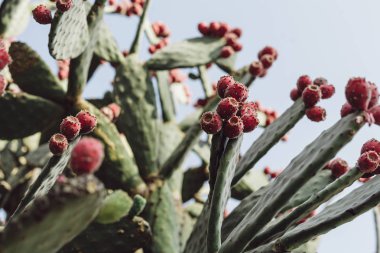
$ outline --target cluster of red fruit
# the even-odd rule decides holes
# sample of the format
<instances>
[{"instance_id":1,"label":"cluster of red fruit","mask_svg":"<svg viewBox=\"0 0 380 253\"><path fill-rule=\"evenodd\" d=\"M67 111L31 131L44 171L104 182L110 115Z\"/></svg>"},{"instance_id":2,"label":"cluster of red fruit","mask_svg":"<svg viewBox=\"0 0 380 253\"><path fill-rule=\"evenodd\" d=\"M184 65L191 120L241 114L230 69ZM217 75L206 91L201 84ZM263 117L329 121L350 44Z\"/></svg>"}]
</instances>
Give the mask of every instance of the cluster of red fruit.
<instances>
[{"instance_id":1,"label":"cluster of red fruit","mask_svg":"<svg viewBox=\"0 0 380 253\"><path fill-rule=\"evenodd\" d=\"M168 45L169 41L168 37L170 36L170 31L167 25L160 21L159 21L152 23L152 29L157 37L162 38L158 43L150 45L149 50L148 48L149 53L153 54L158 50L159 50Z\"/></svg>"},{"instance_id":2,"label":"cluster of red fruit","mask_svg":"<svg viewBox=\"0 0 380 253\"><path fill-rule=\"evenodd\" d=\"M123 1L117 3L117 1L115 0L108 0L109 5L114 7L116 13L119 13L128 16L136 15L137 16L141 16L145 2L145 0L131 0L130 2L127 0L121 0Z\"/></svg>"},{"instance_id":3,"label":"cluster of red fruit","mask_svg":"<svg viewBox=\"0 0 380 253\"><path fill-rule=\"evenodd\" d=\"M276 178L281 172L282 171L278 172L280 171L273 171L269 168L271 167L266 166L263 171L264 174L268 176L272 179Z\"/></svg>"},{"instance_id":4,"label":"cluster of red fruit","mask_svg":"<svg viewBox=\"0 0 380 253\"><path fill-rule=\"evenodd\" d=\"M356 77L350 79L347 84L345 90L345 94L347 101L341 108L341 117L344 117L349 114L358 111L366 111L368 114L368 119L370 123L374 122L375 124L380 125L380 106L378 105L379 97L379 93L377 87L374 83L366 81L365 78Z\"/></svg>"},{"instance_id":5,"label":"cluster of red fruit","mask_svg":"<svg viewBox=\"0 0 380 253\"><path fill-rule=\"evenodd\" d=\"M115 103L112 103L108 105L103 107L100 109L101 111L110 121L114 122L118 119L119 115L120 117L121 109L119 105Z\"/></svg>"},{"instance_id":6,"label":"cluster of red fruit","mask_svg":"<svg viewBox=\"0 0 380 253\"><path fill-rule=\"evenodd\" d=\"M205 36L220 37L220 38L224 37L226 41L226 45L222 49L220 55L223 58L228 58L236 52L242 51L242 44L237 41L242 36L242 30L239 28L231 28L227 23L221 22L212 22L209 24L202 22L198 24L198 29L201 34Z\"/></svg>"},{"instance_id":7,"label":"cluster of red fruit","mask_svg":"<svg viewBox=\"0 0 380 253\"><path fill-rule=\"evenodd\" d=\"M8 52L4 41L0 40L0 71L4 69L12 60ZM5 92L7 81L3 75L0 75L0 96L2 96Z\"/></svg>"},{"instance_id":8,"label":"cluster of red fruit","mask_svg":"<svg viewBox=\"0 0 380 253\"><path fill-rule=\"evenodd\" d=\"M50 24L52 21L52 17L51 10L44 5L42 4L34 8L32 12L33 16L34 19L40 24ZM56 7L58 11L65 12L69 10L72 6L72 0L56 0Z\"/></svg>"},{"instance_id":9,"label":"cluster of red fruit","mask_svg":"<svg viewBox=\"0 0 380 253\"><path fill-rule=\"evenodd\" d=\"M278 54L277 50L272 47L268 46L267 46L258 52L258 61L255 61L249 65L249 72L252 76L261 78L267 75L267 71L272 65L274 61L278 59Z\"/></svg>"},{"instance_id":10,"label":"cluster of red fruit","mask_svg":"<svg viewBox=\"0 0 380 253\"><path fill-rule=\"evenodd\" d=\"M360 181L364 182L368 180L373 176L376 174L380 174L380 143L377 139L372 139L363 144L361 151L361 154L357 162L357 165L360 170L364 173L360 180Z\"/></svg>"},{"instance_id":11,"label":"cluster of red fruit","mask_svg":"<svg viewBox=\"0 0 380 253\"><path fill-rule=\"evenodd\" d=\"M96 117L87 111L82 110L75 116L69 116L62 120L60 127L60 132L62 133L57 133L52 136L49 141L49 148L51 152L55 155L61 155L68 147L68 140L72 140L77 137L80 133L85 134L91 132L96 127L97 121Z\"/></svg>"},{"instance_id":12,"label":"cluster of red fruit","mask_svg":"<svg viewBox=\"0 0 380 253\"><path fill-rule=\"evenodd\" d=\"M252 102L245 102L248 96L248 88L243 84L236 82L235 81L232 76L222 76L217 84L217 90L218 94L222 99L219 103L215 112L205 112L200 119L201 128L208 134L215 134L222 130L223 134L227 137L231 139L239 137L244 132L249 132L253 130L258 126L259 122L256 111L258 106Z\"/></svg>"},{"instance_id":13,"label":"cluster of red fruit","mask_svg":"<svg viewBox=\"0 0 380 253\"><path fill-rule=\"evenodd\" d=\"M303 75L298 78L297 82L296 87L291 90L290 95L291 99L294 101L301 97L306 107L306 115L311 121L318 122L325 120L326 116L326 110L321 107L315 105L322 99L327 99L333 96L335 92L335 88L332 84L328 84L328 81L324 78L320 77L315 79L314 81L307 75Z\"/></svg>"}]
</instances>

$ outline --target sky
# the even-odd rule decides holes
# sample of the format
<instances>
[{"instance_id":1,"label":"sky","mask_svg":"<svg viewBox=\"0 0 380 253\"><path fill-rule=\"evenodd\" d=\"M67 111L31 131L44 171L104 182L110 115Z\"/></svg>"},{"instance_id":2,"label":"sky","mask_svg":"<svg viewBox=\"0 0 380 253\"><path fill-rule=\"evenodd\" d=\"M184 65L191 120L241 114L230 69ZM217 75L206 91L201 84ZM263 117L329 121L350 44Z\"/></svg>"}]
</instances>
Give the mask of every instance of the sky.
<instances>
[{"instance_id":1,"label":"sky","mask_svg":"<svg viewBox=\"0 0 380 253\"><path fill-rule=\"evenodd\" d=\"M196 26L201 21L224 21L235 27L242 27L243 35L240 41L243 45L243 51L239 54L237 62L238 68L257 59L257 52L266 45L271 45L279 51L279 57L265 78L256 81L250 91L250 99L259 100L264 106L275 109L280 113L287 109L292 103L289 97L289 92L295 85L297 79L300 75L307 74L314 78L322 76L336 86L336 95L331 99L323 101L319 104L327 109L327 120L320 123L310 122L306 117L291 130L288 142L278 144L256 165L256 169L261 169L266 165L275 170L286 167L290 160L325 129L334 124L340 117L339 113L341 106L345 101L344 88L349 77L360 76L376 83L380 83L379 61L380 57L380 16L378 12L380 8L380 2L375 0L308 0L293 0L271 1L266 0L244 1L211 0L207 1L197 0L189 1L153 0L148 14L151 21L161 20L167 24L172 32L171 41L176 42L187 38L199 36ZM372 212L368 212L355 220L332 231L322 237L318 252L323 253L337 252L354 253L358 252L367 253L375 252L375 238L373 217ZM135 16L130 18L107 14L106 21L115 35L121 49L128 49L134 34L138 20ZM28 29L18 39L28 42L55 70L55 63L48 53L47 44L49 27L40 25L31 21ZM354 140L339 152L338 156L348 161L353 166L359 155L361 145L371 138L380 138L379 126L366 126L355 136ZM102 96L105 90L110 89L114 73L106 64L99 69L84 92L86 97ZM243 153L263 130L258 130L244 136L242 151ZM201 95L200 84L188 81L194 100ZM214 67L209 72L210 79L215 81L223 74ZM180 106L180 119L192 110L191 106ZM141 46L142 59L148 59L147 44ZM186 164L197 163L192 157ZM231 203L229 207L233 207L237 203ZM353 187L358 187L360 183L356 183ZM351 188L342 194L349 192Z\"/></svg>"}]
</instances>

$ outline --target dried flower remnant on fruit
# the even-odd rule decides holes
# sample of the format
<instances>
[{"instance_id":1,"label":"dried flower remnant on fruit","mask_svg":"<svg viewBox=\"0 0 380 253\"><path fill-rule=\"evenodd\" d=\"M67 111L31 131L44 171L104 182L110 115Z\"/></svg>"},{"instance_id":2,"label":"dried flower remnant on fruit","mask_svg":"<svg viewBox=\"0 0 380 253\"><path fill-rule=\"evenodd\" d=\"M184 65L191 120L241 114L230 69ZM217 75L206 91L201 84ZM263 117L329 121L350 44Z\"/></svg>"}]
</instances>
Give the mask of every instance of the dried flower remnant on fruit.
<instances>
[{"instance_id":1,"label":"dried flower remnant on fruit","mask_svg":"<svg viewBox=\"0 0 380 253\"><path fill-rule=\"evenodd\" d=\"M238 116L234 116L227 120L223 126L223 134L227 137L231 139L233 139L237 138L243 133L244 125L243 121Z\"/></svg>"},{"instance_id":2,"label":"dried flower remnant on fruit","mask_svg":"<svg viewBox=\"0 0 380 253\"><path fill-rule=\"evenodd\" d=\"M63 152L67 150L68 146L68 141L66 137L62 134L57 133L52 136L49 141L49 148L50 150L53 154L58 156L63 154Z\"/></svg>"},{"instance_id":3,"label":"dried flower remnant on fruit","mask_svg":"<svg viewBox=\"0 0 380 253\"><path fill-rule=\"evenodd\" d=\"M73 116L69 116L65 118L64 118L61 123L60 126L60 131L68 140L72 140L79 135L81 128L81 124L77 118Z\"/></svg>"},{"instance_id":4,"label":"dried flower remnant on fruit","mask_svg":"<svg viewBox=\"0 0 380 253\"><path fill-rule=\"evenodd\" d=\"M302 93L302 98L304 103L306 107L312 107L318 103L321 97L321 92L319 86L313 84L308 86L307 86Z\"/></svg>"},{"instance_id":5,"label":"dried flower remnant on fruit","mask_svg":"<svg viewBox=\"0 0 380 253\"><path fill-rule=\"evenodd\" d=\"M205 112L201 117L200 121L201 127L206 133L211 134L215 134L219 132L222 128L222 125L223 123L222 119L217 113L213 112Z\"/></svg>"},{"instance_id":6,"label":"dried flower remnant on fruit","mask_svg":"<svg viewBox=\"0 0 380 253\"><path fill-rule=\"evenodd\" d=\"M380 160L380 157L377 152L373 151L367 151L360 156L357 162L358 167L361 172L366 173L370 173L374 172L377 168L379 164Z\"/></svg>"}]
</instances>

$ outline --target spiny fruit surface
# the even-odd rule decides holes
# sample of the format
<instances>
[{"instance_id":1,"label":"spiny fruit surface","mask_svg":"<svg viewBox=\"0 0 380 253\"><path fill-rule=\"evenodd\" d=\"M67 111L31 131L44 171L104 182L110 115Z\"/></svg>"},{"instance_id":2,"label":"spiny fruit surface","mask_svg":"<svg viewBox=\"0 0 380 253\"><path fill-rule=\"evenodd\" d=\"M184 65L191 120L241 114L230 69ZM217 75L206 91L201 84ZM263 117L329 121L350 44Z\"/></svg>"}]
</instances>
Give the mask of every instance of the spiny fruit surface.
<instances>
[{"instance_id":1,"label":"spiny fruit surface","mask_svg":"<svg viewBox=\"0 0 380 253\"><path fill-rule=\"evenodd\" d=\"M253 131L259 124L259 121L256 115L256 113L246 113L241 116L241 119L243 123L244 129L243 127L243 132L245 132L245 133Z\"/></svg>"},{"instance_id":2,"label":"spiny fruit surface","mask_svg":"<svg viewBox=\"0 0 380 253\"><path fill-rule=\"evenodd\" d=\"M228 87L227 88L225 92L225 97L231 97L235 98L238 102L244 102L248 97L248 90L246 86L244 84L236 82L232 85Z\"/></svg>"},{"instance_id":3,"label":"spiny fruit surface","mask_svg":"<svg viewBox=\"0 0 380 253\"><path fill-rule=\"evenodd\" d=\"M49 141L49 148L51 152L55 155L62 155L65 150L67 150L68 146L68 142L66 137L62 134L57 133L52 136Z\"/></svg>"},{"instance_id":4,"label":"spiny fruit surface","mask_svg":"<svg viewBox=\"0 0 380 253\"><path fill-rule=\"evenodd\" d=\"M364 78L357 77L355 78L351 78L348 82L345 89L345 95L347 100L351 105L354 108L361 110L367 110L370 99L370 88L368 84Z\"/></svg>"},{"instance_id":5,"label":"spiny fruit surface","mask_svg":"<svg viewBox=\"0 0 380 253\"><path fill-rule=\"evenodd\" d=\"M370 90L371 90L371 97L369 103L368 108L372 108L374 106L378 104L379 98L379 94L376 84L372 83L373 82L368 82Z\"/></svg>"},{"instance_id":6,"label":"spiny fruit surface","mask_svg":"<svg viewBox=\"0 0 380 253\"><path fill-rule=\"evenodd\" d=\"M244 125L242 120L237 116L233 116L227 121L225 123L223 127L223 134L227 137L231 139L234 139L238 137L243 133Z\"/></svg>"},{"instance_id":7,"label":"spiny fruit surface","mask_svg":"<svg viewBox=\"0 0 380 253\"><path fill-rule=\"evenodd\" d=\"M260 62L262 61L255 61L251 63L249 67L249 73L253 76L255 77L260 75L263 72L264 68L262 63Z\"/></svg>"},{"instance_id":8,"label":"spiny fruit surface","mask_svg":"<svg viewBox=\"0 0 380 253\"><path fill-rule=\"evenodd\" d=\"M50 24L52 21L52 17L50 9L49 9L44 5L39 5L32 11L33 17L39 24Z\"/></svg>"},{"instance_id":9,"label":"spiny fruit surface","mask_svg":"<svg viewBox=\"0 0 380 253\"><path fill-rule=\"evenodd\" d=\"M216 110L220 117L224 119L228 119L234 115L236 114L239 109L239 104L235 99L231 97L227 97L227 98L222 99L219 103Z\"/></svg>"},{"instance_id":10,"label":"spiny fruit surface","mask_svg":"<svg viewBox=\"0 0 380 253\"><path fill-rule=\"evenodd\" d=\"M359 170L364 173L371 173L375 171L379 164L380 158L377 152L373 151L368 151L360 155L357 163L358 165Z\"/></svg>"},{"instance_id":11,"label":"spiny fruit surface","mask_svg":"<svg viewBox=\"0 0 380 253\"><path fill-rule=\"evenodd\" d=\"M303 75L299 77L297 81L297 84L296 84L299 91L302 93L304 89L308 86L312 84L312 79L307 75Z\"/></svg>"},{"instance_id":12,"label":"spiny fruit surface","mask_svg":"<svg viewBox=\"0 0 380 253\"><path fill-rule=\"evenodd\" d=\"M217 89L218 95L222 98L226 97L225 96L225 92L228 87L233 85L235 82L235 81L232 76L222 76L217 83Z\"/></svg>"},{"instance_id":13,"label":"spiny fruit surface","mask_svg":"<svg viewBox=\"0 0 380 253\"><path fill-rule=\"evenodd\" d=\"M374 151L378 154L380 155L380 142L377 140L373 138L364 143L361 150L361 154L362 154L369 151Z\"/></svg>"},{"instance_id":14,"label":"spiny fruit surface","mask_svg":"<svg viewBox=\"0 0 380 253\"><path fill-rule=\"evenodd\" d=\"M320 86L322 97L322 99L326 99L330 98L334 95L335 91L335 87L333 85L329 84L324 84Z\"/></svg>"},{"instance_id":15,"label":"spiny fruit surface","mask_svg":"<svg viewBox=\"0 0 380 253\"><path fill-rule=\"evenodd\" d=\"M215 134L219 132L221 130L223 122L221 117L218 114L214 112L205 112L202 116L200 120L200 123L201 127L206 133L211 134Z\"/></svg>"},{"instance_id":16,"label":"spiny fruit surface","mask_svg":"<svg viewBox=\"0 0 380 253\"><path fill-rule=\"evenodd\" d=\"M78 135L80 132L81 128L81 124L77 118L73 116L69 116L65 118L64 118L61 123L60 126L60 132L69 140L71 140L78 136Z\"/></svg>"},{"instance_id":17,"label":"spiny fruit surface","mask_svg":"<svg viewBox=\"0 0 380 253\"><path fill-rule=\"evenodd\" d=\"M307 86L304 90L302 94L302 98L304 103L306 107L312 107L319 102L319 101L321 97L321 93L320 88L316 85L312 85L314 84Z\"/></svg>"},{"instance_id":18,"label":"spiny fruit surface","mask_svg":"<svg viewBox=\"0 0 380 253\"><path fill-rule=\"evenodd\" d=\"M242 103L239 110L238 115L239 116L246 114L248 114L252 113L256 114L256 113L258 109L258 104L254 102L248 102L246 103Z\"/></svg>"},{"instance_id":19,"label":"spiny fruit surface","mask_svg":"<svg viewBox=\"0 0 380 253\"><path fill-rule=\"evenodd\" d=\"M296 101L301 95L301 94L298 88L293 88L290 93L290 98L294 101Z\"/></svg>"},{"instance_id":20,"label":"spiny fruit surface","mask_svg":"<svg viewBox=\"0 0 380 253\"><path fill-rule=\"evenodd\" d=\"M97 121L96 117L89 112L85 110L81 110L76 116L78 119L81 125L81 133L88 133L92 131L96 126L97 125Z\"/></svg>"},{"instance_id":21,"label":"spiny fruit surface","mask_svg":"<svg viewBox=\"0 0 380 253\"><path fill-rule=\"evenodd\" d=\"M377 125L380 125L380 105L376 105L378 106L375 106L370 109L370 113L372 114L375 121L376 126Z\"/></svg>"},{"instance_id":22,"label":"spiny fruit surface","mask_svg":"<svg viewBox=\"0 0 380 253\"><path fill-rule=\"evenodd\" d=\"M334 178L338 178L347 172L349 168L348 163L344 160L340 158L337 158L329 162L328 167L331 171L332 175Z\"/></svg>"},{"instance_id":23,"label":"spiny fruit surface","mask_svg":"<svg viewBox=\"0 0 380 253\"><path fill-rule=\"evenodd\" d=\"M70 167L73 171L75 173L79 175L82 174L86 174L95 172L100 166L103 160L104 156L104 148L102 143L96 139L91 137L83 137L74 148L72 151L70 163Z\"/></svg>"},{"instance_id":24,"label":"spiny fruit surface","mask_svg":"<svg viewBox=\"0 0 380 253\"><path fill-rule=\"evenodd\" d=\"M319 106L313 106L313 107L306 109L306 116L312 121L317 122L324 121L326 117L326 110L323 108Z\"/></svg>"}]
</instances>

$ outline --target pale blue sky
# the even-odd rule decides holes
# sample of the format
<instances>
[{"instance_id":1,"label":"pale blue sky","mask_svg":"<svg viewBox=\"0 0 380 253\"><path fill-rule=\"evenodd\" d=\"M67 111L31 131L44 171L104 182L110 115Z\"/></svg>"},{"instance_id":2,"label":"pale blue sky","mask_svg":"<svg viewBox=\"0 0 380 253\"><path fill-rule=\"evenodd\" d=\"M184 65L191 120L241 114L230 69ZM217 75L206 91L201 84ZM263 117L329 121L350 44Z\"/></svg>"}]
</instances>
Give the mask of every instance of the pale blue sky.
<instances>
[{"instance_id":1,"label":"pale blue sky","mask_svg":"<svg viewBox=\"0 0 380 253\"><path fill-rule=\"evenodd\" d=\"M260 100L262 104L282 112L291 104L289 92L298 77L303 74L308 74L314 77L323 76L336 86L336 95L331 99L321 103L327 110L327 121L320 123L314 123L304 119L291 131L288 142L279 144L266 155L256 166L260 169L267 165L275 169L282 168L324 129L332 125L339 117L339 110L344 101L344 87L348 79L353 76L362 76L380 85L379 61L380 57L380 2L375 0L311 0L307 1L297 0L267 1L269 0L243 1L211 0L207 1L197 0L190 1L160 0L153 0L149 15L151 21L161 20L167 23L172 32L171 41L179 41L185 38L199 36L196 26L199 21L225 21L232 25L243 29L242 43L244 47L238 58L238 67L255 60L258 50L267 45L271 45L278 49L279 57L265 79L258 80L250 92L250 99ZM319 252L372 253L375 247L374 228L372 213L368 212L352 222L336 229L322 237ZM132 39L138 18L123 18L113 15L106 18L122 49L128 48ZM19 39L26 41L48 61L53 64L47 50L47 41L48 27L31 22L30 27ZM361 145L371 137L380 138L378 125L362 129L351 143L342 150L338 155L353 165L358 156ZM109 87L114 74L109 66L104 66L97 73L86 90L86 96L100 96ZM262 131L258 130L245 136L243 151L247 149L252 140ZM198 83L189 83L195 97L201 92ZM213 67L210 73L211 80L216 80L222 73ZM148 57L146 43L142 48L143 58ZM188 113L191 108L182 108L181 112Z\"/></svg>"}]
</instances>

